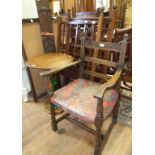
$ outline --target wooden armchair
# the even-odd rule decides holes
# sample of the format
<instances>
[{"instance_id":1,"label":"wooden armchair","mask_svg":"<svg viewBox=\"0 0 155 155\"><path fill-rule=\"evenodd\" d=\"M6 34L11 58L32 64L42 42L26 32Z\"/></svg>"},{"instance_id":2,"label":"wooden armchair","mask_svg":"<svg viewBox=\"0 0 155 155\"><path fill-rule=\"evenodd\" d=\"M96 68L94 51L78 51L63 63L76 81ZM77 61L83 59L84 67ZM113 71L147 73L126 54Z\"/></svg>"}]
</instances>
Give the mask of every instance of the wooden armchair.
<instances>
[{"instance_id":1,"label":"wooden armchair","mask_svg":"<svg viewBox=\"0 0 155 155\"><path fill-rule=\"evenodd\" d=\"M103 147L109 135L112 128L117 121L117 117L119 105L119 89L124 62L127 40L127 35L125 35L122 41L118 43L102 42L98 42L87 40L85 40L85 37L82 37L81 42L81 46L80 59L66 66L63 66L54 70L49 71L41 75L48 75L62 70L71 66L79 64L80 66L79 78L66 85L55 92L50 99L51 103L51 123L53 131L57 131L58 128L57 125L61 120L66 119L82 127L91 133L95 135L96 141L94 155L100 155ZM89 56L85 56L87 48L95 48L106 51L110 51L119 52L120 54L118 63ZM117 68L116 72L112 77L105 74L100 73L91 71L87 69L85 69L85 65L88 60L92 63L115 67ZM104 121L112 114L113 118L111 124L106 134L102 134L101 129ZM65 111L64 115L57 119L56 119L53 105L57 105ZM96 77L100 79L104 79L108 82L102 83L97 83L89 80L91 76ZM84 121L86 123L94 123L96 127L96 131L84 124L83 125Z\"/></svg>"}]
</instances>

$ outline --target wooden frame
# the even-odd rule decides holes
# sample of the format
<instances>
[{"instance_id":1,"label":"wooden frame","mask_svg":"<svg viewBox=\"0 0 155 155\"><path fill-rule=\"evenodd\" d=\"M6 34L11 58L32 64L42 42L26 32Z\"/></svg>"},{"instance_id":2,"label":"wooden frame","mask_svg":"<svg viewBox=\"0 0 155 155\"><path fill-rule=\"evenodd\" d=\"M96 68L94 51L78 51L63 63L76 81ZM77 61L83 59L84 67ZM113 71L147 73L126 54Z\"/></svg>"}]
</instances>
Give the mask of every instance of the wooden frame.
<instances>
[{"instance_id":1,"label":"wooden frame","mask_svg":"<svg viewBox=\"0 0 155 155\"><path fill-rule=\"evenodd\" d=\"M66 114L66 113L62 116L60 118L56 119L55 114L54 107L53 109L53 104L51 104L51 124L53 131L57 131L58 127L57 126L58 123L64 119L65 119L73 123L78 125L96 136L96 141L94 155L101 155L101 152L111 132L114 125L117 121L117 118L119 106L119 102L118 101L113 111L112 115L113 117L112 122L106 134L102 134L101 128L102 128L104 118L103 115L103 97L107 89L108 90L114 88L118 90L119 92L121 77L123 70L124 61L126 48L127 44L127 39L128 35L124 35L124 39L119 43L100 42L96 42L92 41L90 45L90 41L86 41L85 38L87 37L83 36L81 38L81 45L80 60L74 62L69 65L58 68L54 71L52 70L47 73L43 74L45 76L49 75L58 71L60 72L61 71L65 68L70 67L76 64L80 64L80 78L83 78L85 73L84 71L85 69L84 64L85 60L87 60L91 61L92 60L96 62L94 63L105 63L105 61L101 62L102 58L99 62L97 59L91 59L85 55L86 48L99 48L99 49L119 52L120 54L119 60L117 66L117 70L113 77L109 80L103 84L100 85L100 86L94 95L95 98L97 98L97 107L96 112L97 110L95 121L96 130L94 130L74 119L69 116L71 114ZM110 62L107 64L110 65ZM94 76L93 73L92 76Z\"/></svg>"}]
</instances>

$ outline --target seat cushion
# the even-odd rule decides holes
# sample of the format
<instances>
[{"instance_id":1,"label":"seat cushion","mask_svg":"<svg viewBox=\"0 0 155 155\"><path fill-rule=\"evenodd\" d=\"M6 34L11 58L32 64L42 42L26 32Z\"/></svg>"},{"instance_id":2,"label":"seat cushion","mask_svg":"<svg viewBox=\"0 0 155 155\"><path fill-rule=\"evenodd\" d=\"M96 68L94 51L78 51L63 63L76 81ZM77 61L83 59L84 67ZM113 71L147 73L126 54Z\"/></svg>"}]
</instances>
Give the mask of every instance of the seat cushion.
<instances>
[{"instance_id":1,"label":"seat cushion","mask_svg":"<svg viewBox=\"0 0 155 155\"><path fill-rule=\"evenodd\" d=\"M95 121L96 111L97 103L97 99L93 96L95 91L100 85L100 84L83 79L77 79L60 89L56 91L50 100L52 104L56 104L66 112L71 114L71 116L76 118L84 122L91 123ZM116 90L112 89L107 91L106 92L104 96L103 109L104 120L106 117L110 115L117 101L118 97L118 93Z\"/></svg>"}]
</instances>

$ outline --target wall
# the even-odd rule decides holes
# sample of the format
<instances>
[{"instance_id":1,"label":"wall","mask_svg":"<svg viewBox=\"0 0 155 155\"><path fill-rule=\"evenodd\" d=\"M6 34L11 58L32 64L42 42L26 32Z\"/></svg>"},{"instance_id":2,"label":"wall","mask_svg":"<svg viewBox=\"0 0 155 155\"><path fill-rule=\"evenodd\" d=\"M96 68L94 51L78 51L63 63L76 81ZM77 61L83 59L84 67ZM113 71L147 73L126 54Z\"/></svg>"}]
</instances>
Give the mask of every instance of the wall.
<instances>
[{"instance_id":1,"label":"wall","mask_svg":"<svg viewBox=\"0 0 155 155\"><path fill-rule=\"evenodd\" d=\"M36 4L35 0L22 0L22 17L23 19L32 18L38 18L38 16Z\"/></svg>"}]
</instances>

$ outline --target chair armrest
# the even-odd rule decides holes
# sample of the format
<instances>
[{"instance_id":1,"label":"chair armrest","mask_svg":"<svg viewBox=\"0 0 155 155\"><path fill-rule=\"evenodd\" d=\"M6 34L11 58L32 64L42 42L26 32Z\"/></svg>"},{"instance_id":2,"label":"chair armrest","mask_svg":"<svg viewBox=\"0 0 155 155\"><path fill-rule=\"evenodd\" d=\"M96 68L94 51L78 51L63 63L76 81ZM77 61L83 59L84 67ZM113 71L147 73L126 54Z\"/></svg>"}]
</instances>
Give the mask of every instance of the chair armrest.
<instances>
[{"instance_id":1,"label":"chair armrest","mask_svg":"<svg viewBox=\"0 0 155 155\"><path fill-rule=\"evenodd\" d=\"M111 79L107 82L101 85L97 90L94 95L94 97L102 99L106 90L114 87L120 79L123 71L123 68L118 68L116 72Z\"/></svg>"},{"instance_id":2,"label":"chair armrest","mask_svg":"<svg viewBox=\"0 0 155 155\"><path fill-rule=\"evenodd\" d=\"M56 67L50 70L46 71L40 73L41 76L46 76L51 74L56 73L67 68L71 67L80 63L81 61L82 60L79 60L72 62L68 64L59 66L60 67Z\"/></svg>"}]
</instances>

